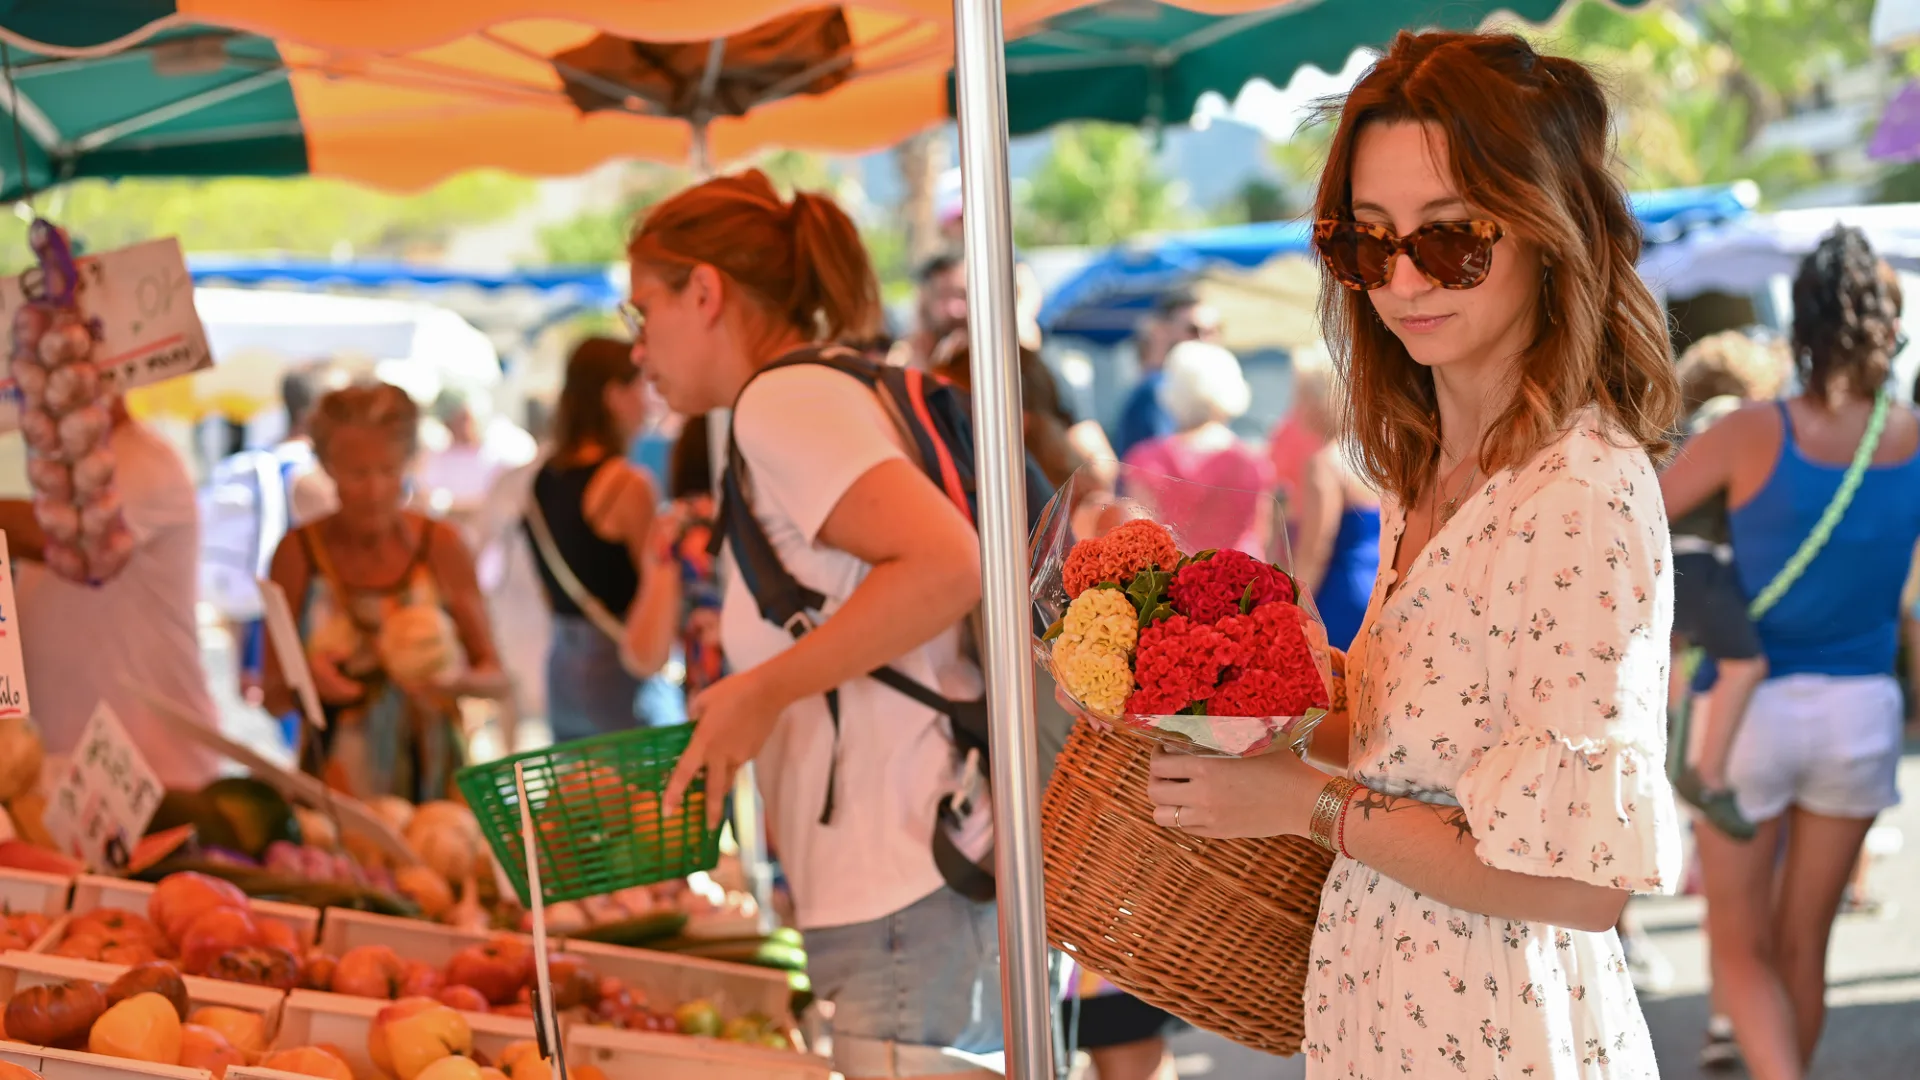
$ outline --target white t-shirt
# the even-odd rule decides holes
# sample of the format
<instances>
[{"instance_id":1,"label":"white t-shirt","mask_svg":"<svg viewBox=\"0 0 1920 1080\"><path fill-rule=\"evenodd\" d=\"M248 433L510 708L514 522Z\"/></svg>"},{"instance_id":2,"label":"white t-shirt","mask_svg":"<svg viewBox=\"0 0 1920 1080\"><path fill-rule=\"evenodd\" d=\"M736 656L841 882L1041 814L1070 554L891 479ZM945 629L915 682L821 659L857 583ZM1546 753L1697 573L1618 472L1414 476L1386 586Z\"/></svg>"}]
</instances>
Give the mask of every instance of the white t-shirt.
<instances>
[{"instance_id":1,"label":"white t-shirt","mask_svg":"<svg viewBox=\"0 0 1920 1080\"><path fill-rule=\"evenodd\" d=\"M947 718L862 677L840 687L841 728L833 821L820 824L834 752L834 733L824 697L806 698L787 709L757 760L757 775L802 930L864 923L906 908L943 886L929 848L939 797L954 789L961 771ZM734 432L748 469L754 511L783 564L800 583L827 596L826 619L865 578L870 566L850 554L817 544L817 534L848 489L875 466L906 454L902 437L872 391L850 376L822 367L797 367L762 374L741 397L733 418ZM737 672L761 663L794 644L789 634L764 619L727 553L721 639L730 665ZM956 701L977 698L983 690L978 667L962 656L957 627L894 660L893 668Z\"/></svg>"},{"instance_id":2,"label":"white t-shirt","mask_svg":"<svg viewBox=\"0 0 1920 1080\"><path fill-rule=\"evenodd\" d=\"M99 587L75 584L47 571L43 564L19 559L16 566L25 672L32 712L51 754L71 753L99 701L107 701L164 784L191 790L217 778L219 757L185 742L123 685L122 678L167 697L217 729L219 720L201 660L196 612L199 547L196 494L185 464L167 442L136 422L116 426L110 437L125 518L136 540L136 551L122 573Z\"/></svg>"}]
</instances>

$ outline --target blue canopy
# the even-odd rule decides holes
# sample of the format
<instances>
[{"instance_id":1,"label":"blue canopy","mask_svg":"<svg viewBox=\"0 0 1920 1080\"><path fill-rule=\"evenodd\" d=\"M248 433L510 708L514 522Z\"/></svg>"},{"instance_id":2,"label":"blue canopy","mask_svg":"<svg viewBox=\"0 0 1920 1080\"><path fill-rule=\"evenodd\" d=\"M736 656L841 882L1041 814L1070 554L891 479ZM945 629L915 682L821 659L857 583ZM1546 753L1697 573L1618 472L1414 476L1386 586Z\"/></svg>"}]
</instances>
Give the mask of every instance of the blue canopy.
<instances>
[{"instance_id":1,"label":"blue canopy","mask_svg":"<svg viewBox=\"0 0 1920 1080\"><path fill-rule=\"evenodd\" d=\"M609 308L623 296L612 269L604 266L555 267L497 272L454 269L396 262L360 261L337 263L323 260L272 257L198 256L189 259L189 271L195 283L249 286L282 283L320 288L333 287L378 288L401 286L426 287L465 287L488 291L518 289L557 294L579 305Z\"/></svg>"},{"instance_id":2,"label":"blue canopy","mask_svg":"<svg viewBox=\"0 0 1920 1080\"><path fill-rule=\"evenodd\" d=\"M1138 323L1163 293L1189 284L1211 270L1225 268L1254 269L1279 256L1309 254L1310 229L1304 221L1257 223L1167 234L1109 249L1055 288L1043 306L1038 320L1046 333L1072 335L1109 345L1131 337ZM1741 217L1757 202L1757 188L1748 182L1727 185L1636 193L1630 198L1649 245L1669 242L1700 226Z\"/></svg>"}]
</instances>

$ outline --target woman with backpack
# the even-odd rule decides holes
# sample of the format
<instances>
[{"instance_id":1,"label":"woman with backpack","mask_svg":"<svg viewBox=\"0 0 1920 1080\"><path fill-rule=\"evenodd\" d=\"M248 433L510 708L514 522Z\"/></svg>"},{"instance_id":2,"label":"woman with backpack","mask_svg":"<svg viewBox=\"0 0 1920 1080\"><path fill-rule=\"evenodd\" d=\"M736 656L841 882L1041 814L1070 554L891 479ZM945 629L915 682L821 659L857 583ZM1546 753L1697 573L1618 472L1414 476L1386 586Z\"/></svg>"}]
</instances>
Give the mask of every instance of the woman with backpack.
<instances>
[{"instance_id":1,"label":"woman with backpack","mask_svg":"<svg viewBox=\"0 0 1920 1080\"><path fill-rule=\"evenodd\" d=\"M1714 982L1751 1075L1768 1080L1803 1077L1824 1024L1825 962L1830 932L1862 844L1877 815L1898 804L1897 770L1902 748L1902 700L1894 674L1900 616L1898 597L1920 528L1920 412L1893 400L1888 373L1900 343L1898 294L1861 231L1843 226L1828 234L1802 264L1793 285L1793 342L1801 392L1788 399L1746 405L1692 438L1661 480L1669 515L1684 515L1724 492L1731 531L1733 569L1753 606L1767 670L1734 734L1725 776L1756 835L1746 843L1709 829L1695 830L1706 888Z\"/></svg>"},{"instance_id":2,"label":"woman with backpack","mask_svg":"<svg viewBox=\"0 0 1920 1080\"><path fill-rule=\"evenodd\" d=\"M674 410L686 416L731 407L730 474L724 506L722 642L731 672L689 703L696 730L664 799L675 808L695 775L704 774L711 816L741 765L753 760L807 947L814 992L834 1005L834 1066L851 1080L889 1076L991 1074L988 1056L1002 1050L996 910L991 900L971 900L949 884L934 856L941 808L969 776L951 717L899 689L961 703L982 697L981 672L963 651L963 623L981 600L977 537L964 512L925 474L873 384L849 372L880 370L849 350L823 349L821 344L870 336L882 318L877 283L854 224L829 197L803 192L784 200L758 170L695 185L652 209L629 241L632 293L628 310L648 376ZM770 621L740 571L743 564L788 577L815 602L783 626ZM991 843L991 823L976 812L955 828L954 845L975 861Z\"/></svg>"}]
</instances>

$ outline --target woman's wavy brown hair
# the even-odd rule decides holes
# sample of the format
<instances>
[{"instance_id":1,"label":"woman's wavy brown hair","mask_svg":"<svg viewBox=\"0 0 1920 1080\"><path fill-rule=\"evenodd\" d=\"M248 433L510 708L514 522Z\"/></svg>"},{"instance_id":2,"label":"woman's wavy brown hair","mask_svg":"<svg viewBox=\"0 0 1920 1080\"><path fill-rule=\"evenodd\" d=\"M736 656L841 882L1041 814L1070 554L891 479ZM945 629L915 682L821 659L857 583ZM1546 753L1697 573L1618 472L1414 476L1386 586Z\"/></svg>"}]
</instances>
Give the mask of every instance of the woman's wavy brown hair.
<instances>
[{"instance_id":1,"label":"woman's wavy brown hair","mask_svg":"<svg viewBox=\"0 0 1920 1080\"><path fill-rule=\"evenodd\" d=\"M1403 32L1338 107L1338 121L1316 199L1316 217L1350 219L1352 160L1359 132L1371 123L1428 123L1447 137L1449 175L1463 198L1540 252L1548 272L1535 339L1521 359L1511 402L1489 427L1478 451L1483 474L1519 465L1563 432L1575 413L1596 403L1612 426L1658 458L1668 451L1681 406L1664 312L1634 270L1642 239L1623 187L1612 174L1608 99L1592 73L1575 60L1543 55L1518 36ZM1430 478L1441 447L1433 373L1415 360L1377 315L1367 294L1348 290L1323 272L1321 311L1324 333L1343 375L1342 416L1355 444L1356 463L1369 482L1411 505Z\"/></svg>"}]
</instances>

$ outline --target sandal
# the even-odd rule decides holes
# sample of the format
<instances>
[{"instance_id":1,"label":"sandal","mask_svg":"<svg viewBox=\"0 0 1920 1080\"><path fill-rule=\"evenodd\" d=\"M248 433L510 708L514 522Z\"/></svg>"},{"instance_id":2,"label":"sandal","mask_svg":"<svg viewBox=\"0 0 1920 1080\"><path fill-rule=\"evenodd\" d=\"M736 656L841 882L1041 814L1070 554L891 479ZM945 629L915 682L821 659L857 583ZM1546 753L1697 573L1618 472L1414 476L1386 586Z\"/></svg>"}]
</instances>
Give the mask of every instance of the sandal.
<instances>
[{"instance_id":1,"label":"sandal","mask_svg":"<svg viewBox=\"0 0 1920 1080\"><path fill-rule=\"evenodd\" d=\"M1730 788L1708 789L1702 782L1696 770L1688 767L1675 784L1676 794L1699 811L1709 824L1730 838L1742 842L1751 840L1757 832L1756 826L1741 813L1735 794Z\"/></svg>"}]
</instances>

